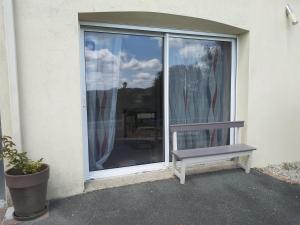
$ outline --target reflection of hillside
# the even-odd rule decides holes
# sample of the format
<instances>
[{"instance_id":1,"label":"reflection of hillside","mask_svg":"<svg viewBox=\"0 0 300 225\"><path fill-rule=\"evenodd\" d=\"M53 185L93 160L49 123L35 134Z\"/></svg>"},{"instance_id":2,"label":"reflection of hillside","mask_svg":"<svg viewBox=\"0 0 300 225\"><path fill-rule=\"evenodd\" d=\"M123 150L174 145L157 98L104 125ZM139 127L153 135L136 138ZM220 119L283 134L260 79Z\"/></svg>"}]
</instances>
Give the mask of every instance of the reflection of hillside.
<instances>
[{"instance_id":1,"label":"reflection of hillside","mask_svg":"<svg viewBox=\"0 0 300 225\"><path fill-rule=\"evenodd\" d=\"M155 110L158 101L160 101L160 100L156 98L159 98L161 93L155 91L156 88L152 86L153 87L145 88L146 89L140 88L122 88L118 89L117 94L117 114L126 109L126 110L143 112L147 112ZM103 96L105 91L106 97L107 95L108 100L105 101L110 101L110 96L112 95L113 89L109 89L111 90L91 90L87 91L87 99L92 99L91 95L92 96ZM96 98L94 103L96 104L96 108L101 108L100 98Z\"/></svg>"},{"instance_id":2,"label":"reflection of hillside","mask_svg":"<svg viewBox=\"0 0 300 225\"><path fill-rule=\"evenodd\" d=\"M155 101L152 96L153 91L152 87L144 89L140 88L122 88L118 90L118 95L117 100L119 109L123 109L125 108L128 110L140 109L143 111L147 111L152 110L154 109Z\"/></svg>"},{"instance_id":3,"label":"reflection of hillside","mask_svg":"<svg viewBox=\"0 0 300 225\"><path fill-rule=\"evenodd\" d=\"M116 137L119 138L153 138L157 138L161 136L162 131L161 129L163 121L163 103L162 98L163 91L162 72L159 72L153 82L152 86L145 88L132 88L128 87L127 83L125 84L117 90L113 89L107 90L99 90L87 91L87 96L88 100L92 96L107 96L106 100L100 100L99 97L95 99L95 108L101 109L103 104L99 101L105 101L105 107L116 107L116 112L115 116L116 120ZM112 104L111 99L113 92L117 92L117 100L116 104ZM92 118L101 121L100 117L96 118ZM88 106L88 113L90 110Z\"/></svg>"}]
</instances>

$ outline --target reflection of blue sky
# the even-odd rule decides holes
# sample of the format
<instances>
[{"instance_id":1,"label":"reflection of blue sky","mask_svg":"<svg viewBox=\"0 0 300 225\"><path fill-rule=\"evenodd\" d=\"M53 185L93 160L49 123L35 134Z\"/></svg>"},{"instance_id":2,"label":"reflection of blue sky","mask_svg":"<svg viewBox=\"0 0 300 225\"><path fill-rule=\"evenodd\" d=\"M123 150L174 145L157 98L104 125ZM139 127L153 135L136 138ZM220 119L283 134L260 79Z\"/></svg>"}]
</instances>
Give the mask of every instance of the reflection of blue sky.
<instances>
[{"instance_id":1,"label":"reflection of blue sky","mask_svg":"<svg viewBox=\"0 0 300 225\"><path fill-rule=\"evenodd\" d=\"M159 45L159 41L156 39L151 38L143 36L130 36L130 40L126 41L124 41L123 46L124 51L129 53L134 57L138 58L140 60L146 60L155 58L161 61L162 59L162 49Z\"/></svg>"},{"instance_id":2,"label":"reflection of blue sky","mask_svg":"<svg viewBox=\"0 0 300 225\"><path fill-rule=\"evenodd\" d=\"M128 88L138 87L141 88L146 88L151 86L157 74L162 68L162 53L161 40L155 36L155 38L146 36L114 34L94 32L85 32L85 48L86 70L86 76L87 88L88 90L117 88L122 86L123 82L126 82Z\"/></svg>"}]
</instances>

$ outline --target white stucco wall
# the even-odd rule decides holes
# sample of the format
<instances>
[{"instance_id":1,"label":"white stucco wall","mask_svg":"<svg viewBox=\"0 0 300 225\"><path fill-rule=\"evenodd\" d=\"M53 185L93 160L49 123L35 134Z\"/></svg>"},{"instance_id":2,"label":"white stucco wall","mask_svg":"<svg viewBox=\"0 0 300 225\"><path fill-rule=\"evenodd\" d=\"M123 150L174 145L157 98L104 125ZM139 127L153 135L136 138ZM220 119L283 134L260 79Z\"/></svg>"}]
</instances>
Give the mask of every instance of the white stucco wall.
<instances>
[{"instance_id":1,"label":"white stucco wall","mask_svg":"<svg viewBox=\"0 0 300 225\"><path fill-rule=\"evenodd\" d=\"M4 5L0 4L0 113L2 132L8 135L11 135L11 130L10 111L9 90L8 80L7 73L7 63L6 58L5 39L4 31L3 14L3 6Z\"/></svg>"},{"instance_id":2,"label":"white stucco wall","mask_svg":"<svg viewBox=\"0 0 300 225\"><path fill-rule=\"evenodd\" d=\"M79 36L78 13L91 12L132 11L142 11L175 14L205 19L230 25L250 31L240 37L238 75L238 118L247 120L247 128L244 138L250 144L258 147L258 151L254 155L253 166L263 166L269 163L275 163L300 160L300 138L298 138L298 127L300 127L300 106L298 98L300 94L300 62L300 26L291 26L285 16L285 0L254 0L250 1L238 0L192 0L188 1L176 0L159 0L155 1L137 0L126 1L122 0L107 1L101 0L54 0L50 1L22 0L14 0L19 74L20 107L23 142L23 148L34 158L44 157L45 161L51 165L51 177L49 185L49 198L71 195L82 192L84 188L83 147L80 94L80 77ZM0 101L2 117L9 125L9 105L2 32L0 35L0 92ZM290 3L300 19L300 2L296 0L291 0ZM2 26L0 17L0 31Z\"/></svg>"}]
</instances>

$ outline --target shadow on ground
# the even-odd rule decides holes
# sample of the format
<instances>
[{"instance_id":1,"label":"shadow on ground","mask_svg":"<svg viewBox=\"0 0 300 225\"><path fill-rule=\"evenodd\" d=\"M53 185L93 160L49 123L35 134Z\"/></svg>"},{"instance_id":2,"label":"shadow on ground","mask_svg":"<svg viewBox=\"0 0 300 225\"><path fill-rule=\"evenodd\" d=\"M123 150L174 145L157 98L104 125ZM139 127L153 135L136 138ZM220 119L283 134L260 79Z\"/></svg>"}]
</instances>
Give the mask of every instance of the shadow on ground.
<instances>
[{"instance_id":1,"label":"shadow on ground","mask_svg":"<svg viewBox=\"0 0 300 225\"><path fill-rule=\"evenodd\" d=\"M97 191L51 202L50 207L50 217L45 220L32 223L28 222L24 224L31 225L97 225L300 225L300 185L291 185L254 171L250 174L245 174L241 169L232 170L187 176L186 185L180 185L177 179L172 179L109 189Z\"/></svg>"}]
</instances>

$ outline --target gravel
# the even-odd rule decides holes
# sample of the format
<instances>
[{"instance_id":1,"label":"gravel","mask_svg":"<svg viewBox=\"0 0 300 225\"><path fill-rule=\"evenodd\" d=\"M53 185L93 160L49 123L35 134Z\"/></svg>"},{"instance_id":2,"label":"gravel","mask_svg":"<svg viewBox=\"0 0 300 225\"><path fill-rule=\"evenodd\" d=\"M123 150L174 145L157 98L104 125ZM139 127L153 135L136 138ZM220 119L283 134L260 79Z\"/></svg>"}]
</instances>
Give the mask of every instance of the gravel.
<instances>
[{"instance_id":1,"label":"gravel","mask_svg":"<svg viewBox=\"0 0 300 225\"><path fill-rule=\"evenodd\" d=\"M266 167L262 168L259 168L258 170L266 174L274 177L278 179L289 183L296 184L300 184L300 162L286 162L281 164L275 165L270 165Z\"/></svg>"}]
</instances>

